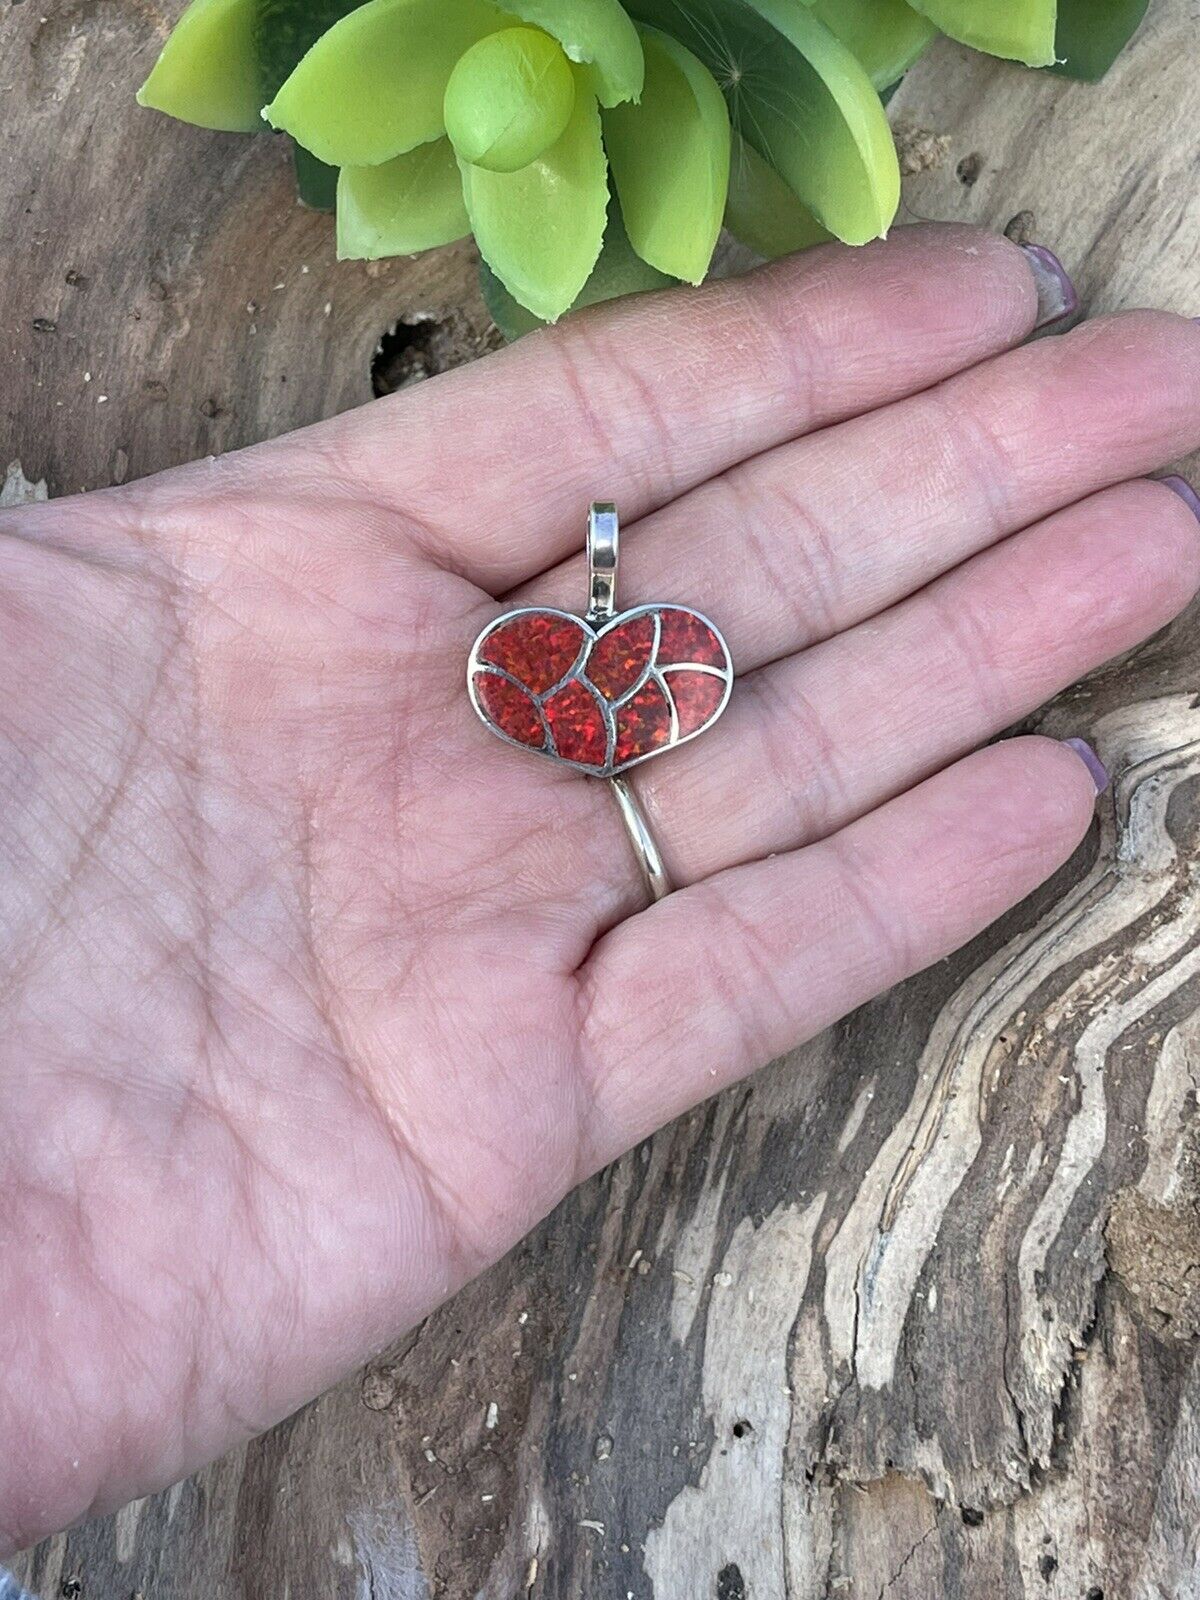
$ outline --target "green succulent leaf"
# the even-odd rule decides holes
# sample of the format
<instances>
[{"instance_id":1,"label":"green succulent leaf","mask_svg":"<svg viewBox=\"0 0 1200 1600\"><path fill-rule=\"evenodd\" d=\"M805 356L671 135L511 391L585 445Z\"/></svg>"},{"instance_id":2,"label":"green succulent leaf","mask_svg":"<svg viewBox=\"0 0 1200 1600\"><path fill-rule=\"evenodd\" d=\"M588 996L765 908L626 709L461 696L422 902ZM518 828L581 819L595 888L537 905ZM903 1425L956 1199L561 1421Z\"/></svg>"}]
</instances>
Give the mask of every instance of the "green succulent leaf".
<instances>
[{"instance_id":1,"label":"green succulent leaf","mask_svg":"<svg viewBox=\"0 0 1200 1600\"><path fill-rule=\"evenodd\" d=\"M350 12L359 8L366 0L257 0L256 9L255 37L259 63L261 103L265 104L273 98L299 61L324 33Z\"/></svg>"},{"instance_id":2,"label":"green succulent leaf","mask_svg":"<svg viewBox=\"0 0 1200 1600\"><path fill-rule=\"evenodd\" d=\"M676 280L658 271L643 260L630 244L617 203L610 206L608 223L600 256L583 289L569 309L573 311L604 301L671 286ZM483 296L493 320L509 342L546 324L517 302L484 261L480 261L480 277Z\"/></svg>"},{"instance_id":3,"label":"green succulent leaf","mask_svg":"<svg viewBox=\"0 0 1200 1600\"><path fill-rule=\"evenodd\" d=\"M312 209L324 212L331 212L335 209L337 185L339 176L338 169L319 161L301 146L293 142L292 147L294 173L298 196L302 203Z\"/></svg>"},{"instance_id":4,"label":"green succulent leaf","mask_svg":"<svg viewBox=\"0 0 1200 1600\"><path fill-rule=\"evenodd\" d=\"M641 102L620 104L604 113L603 127L613 180L630 242L643 259L666 274L696 284L706 275L721 226L728 186L730 155L730 123L725 101L711 73L692 53L670 36L649 28L641 30L646 73Z\"/></svg>"},{"instance_id":5,"label":"green succulent leaf","mask_svg":"<svg viewBox=\"0 0 1200 1600\"><path fill-rule=\"evenodd\" d=\"M919 57L937 34L935 26L903 0L814 0L812 11L853 53L866 70L876 88L882 91L897 82Z\"/></svg>"},{"instance_id":6,"label":"green succulent leaf","mask_svg":"<svg viewBox=\"0 0 1200 1600\"><path fill-rule=\"evenodd\" d=\"M799 0L705 0L699 5L678 0L629 0L629 9L638 20L673 34L705 63L726 95L734 128L765 157L825 228L847 243L863 243L886 232L899 205L899 170L894 143L880 99L866 72L848 48Z\"/></svg>"},{"instance_id":7,"label":"green succulent leaf","mask_svg":"<svg viewBox=\"0 0 1200 1600\"><path fill-rule=\"evenodd\" d=\"M477 40L504 27L509 20L485 0L369 0L326 32L299 62L263 115L274 126L285 130L322 161L339 166L375 165L444 134L443 96L457 59Z\"/></svg>"},{"instance_id":8,"label":"green succulent leaf","mask_svg":"<svg viewBox=\"0 0 1200 1600\"><path fill-rule=\"evenodd\" d=\"M260 112L263 99L255 39L258 0L192 0L181 16L137 96L138 103L201 127L234 132L252 132L261 128Z\"/></svg>"},{"instance_id":9,"label":"green succulent leaf","mask_svg":"<svg viewBox=\"0 0 1200 1600\"><path fill-rule=\"evenodd\" d=\"M620 0L503 0L504 10L544 30L558 40L570 60L581 66L588 87L605 108L640 96L643 80L643 57L637 31Z\"/></svg>"},{"instance_id":10,"label":"green succulent leaf","mask_svg":"<svg viewBox=\"0 0 1200 1600\"><path fill-rule=\"evenodd\" d=\"M496 172L512 172L528 164L557 140L570 118L575 96L575 77L561 46L543 30L527 27L509 28L482 38L460 58L450 77L444 101L446 131L461 159Z\"/></svg>"},{"instance_id":11,"label":"green succulent leaf","mask_svg":"<svg viewBox=\"0 0 1200 1600\"><path fill-rule=\"evenodd\" d=\"M833 236L821 226L779 175L752 146L735 133L733 137L725 225L734 236L760 255L772 259L831 240Z\"/></svg>"},{"instance_id":12,"label":"green succulent leaf","mask_svg":"<svg viewBox=\"0 0 1200 1600\"><path fill-rule=\"evenodd\" d=\"M576 301L597 262L604 236L608 196L607 168L596 101L580 83L570 121L558 142L518 173L496 173L461 162L466 207L481 254L515 299L542 320L553 322Z\"/></svg>"},{"instance_id":13,"label":"green succulent leaf","mask_svg":"<svg viewBox=\"0 0 1200 1600\"><path fill-rule=\"evenodd\" d=\"M1055 28L1057 0L911 0L912 5L949 36L986 53L1036 66L1050 65L1055 59Z\"/></svg>"},{"instance_id":14,"label":"green succulent leaf","mask_svg":"<svg viewBox=\"0 0 1200 1600\"><path fill-rule=\"evenodd\" d=\"M337 188L337 253L339 259L372 259L411 254L459 240L471 231L463 197L462 179L455 153L447 138L426 143L385 163L341 170Z\"/></svg>"},{"instance_id":15,"label":"green succulent leaf","mask_svg":"<svg viewBox=\"0 0 1200 1600\"><path fill-rule=\"evenodd\" d=\"M1145 16L1150 0L1058 0L1055 70L1067 76L1092 81L1102 78L1137 30Z\"/></svg>"},{"instance_id":16,"label":"green succulent leaf","mask_svg":"<svg viewBox=\"0 0 1200 1600\"><path fill-rule=\"evenodd\" d=\"M364 0L194 0L184 12L138 96L139 102L198 125L243 132L262 131L261 108L274 94L304 54L328 28L361 4Z\"/></svg>"}]
</instances>

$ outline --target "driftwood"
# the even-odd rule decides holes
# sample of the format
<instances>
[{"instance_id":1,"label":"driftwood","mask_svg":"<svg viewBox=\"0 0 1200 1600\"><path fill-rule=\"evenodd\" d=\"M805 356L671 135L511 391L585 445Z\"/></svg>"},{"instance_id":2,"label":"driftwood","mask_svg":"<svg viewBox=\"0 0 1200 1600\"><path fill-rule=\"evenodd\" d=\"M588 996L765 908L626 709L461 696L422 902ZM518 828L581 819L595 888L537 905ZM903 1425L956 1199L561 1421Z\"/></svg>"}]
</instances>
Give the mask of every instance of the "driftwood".
<instances>
[{"instance_id":1,"label":"driftwood","mask_svg":"<svg viewBox=\"0 0 1200 1600\"><path fill-rule=\"evenodd\" d=\"M15 1573L36 1594L97 1600L304 1597L663 1600L992 1600L1187 1600L1200 1594L1200 868L1200 655L1194 615L1036 718L1051 734L1090 733L1118 777L1091 837L1059 878L967 951L865 1009L785 1062L663 1132L575 1195L518 1251L380 1360L264 1438L169 1492L39 1547ZM383 364L410 374L473 354L492 340L466 247L379 269L334 265L329 223L290 204L284 150L174 127L135 110L130 97L167 25L148 0L59 0L6 7L0 27L9 154L0 177L7 381L6 454L56 493L108 483L278 432L369 397L377 341L402 319ZM1200 210L1194 202L1199 95L1192 0L1157 0L1135 47L1098 91L938 47L894 100L912 215L973 220L1051 243L1074 270L1090 311L1148 302L1200 314Z\"/></svg>"}]
</instances>

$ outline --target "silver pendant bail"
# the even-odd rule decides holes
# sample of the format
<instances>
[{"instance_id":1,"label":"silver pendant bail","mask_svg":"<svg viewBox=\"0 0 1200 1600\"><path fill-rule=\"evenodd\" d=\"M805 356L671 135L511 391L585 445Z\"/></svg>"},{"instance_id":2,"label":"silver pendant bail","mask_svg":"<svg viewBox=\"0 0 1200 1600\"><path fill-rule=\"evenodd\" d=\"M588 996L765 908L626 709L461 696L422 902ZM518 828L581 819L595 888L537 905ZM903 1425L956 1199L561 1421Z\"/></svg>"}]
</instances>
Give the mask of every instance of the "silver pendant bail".
<instances>
[{"instance_id":1,"label":"silver pendant bail","mask_svg":"<svg viewBox=\"0 0 1200 1600\"><path fill-rule=\"evenodd\" d=\"M590 505L587 534L587 556L589 572L589 598L588 619L593 622L606 620L616 613L616 588L619 554L619 526L616 505L609 502L595 502Z\"/></svg>"}]
</instances>

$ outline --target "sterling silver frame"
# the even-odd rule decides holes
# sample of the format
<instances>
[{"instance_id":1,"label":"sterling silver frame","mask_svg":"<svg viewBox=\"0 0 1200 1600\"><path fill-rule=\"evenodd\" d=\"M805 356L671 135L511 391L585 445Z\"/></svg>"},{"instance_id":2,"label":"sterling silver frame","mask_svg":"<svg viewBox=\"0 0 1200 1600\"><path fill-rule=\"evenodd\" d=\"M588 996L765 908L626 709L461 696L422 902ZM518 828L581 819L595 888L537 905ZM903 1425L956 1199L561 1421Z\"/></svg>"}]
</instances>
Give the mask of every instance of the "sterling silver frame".
<instances>
[{"instance_id":1,"label":"sterling silver frame","mask_svg":"<svg viewBox=\"0 0 1200 1600\"><path fill-rule=\"evenodd\" d=\"M598 628L593 613L583 616L551 606L523 606L505 613L484 628L473 645L467 664L468 689L473 707L491 732L511 746L591 777L609 778L676 748L708 731L723 713L733 689L734 671L728 645L714 622L690 606L659 602L640 605L628 611L610 614ZM479 702L475 683L476 673L482 670L511 682L528 694L528 688L502 669L480 659L480 651L495 631L518 618L529 614L555 615L583 627L586 636L568 673L538 696L530 695L545 729L546 743L541 750L511 738L491 721ZM609 703L584 676L583 668L596 641L614 628L647 613L655 615L655 631L647 668L619 699ZM601 709L607 733L605 765L590 767L561 757L554 748L553 737L543 711L544 702L572 681L579 681ZM666 743L620 764L613 764L616 735L615 713L650 680L658 682L671 713L671 735ZM684 610L709 627L720 643L728 665L722 669L700 663L674 662L660 669L655 661L661 632L661 611L671 609ZM719 706L704 725L690 733L679 735L677 712L668 679L675 670L693 671L723 680L724 689Z\"/></svg>"},{"instance_id":2,"label":"sterling silver frame","mask_svg":"<svg viewBox=\"0 0 1200 1600\"><path fill-rule=\"evenodd\" d=\"M596 501L590 506L586 541L589 605L584 616L549 606L526 606L513 609L488 624L476 638L467 662L467 685L472 705L488 730L511 746L586 775L610 779L643 762L659 756L708 731L721 716L732 693L735 674L728 646L716 624L692 607L668 602L647 603L619 613L616 608L616 586L619 562L619 521L615 504ZM552 615L582 626L585 637L570 671L536 697L508 672L480 658L481 649L498 629L525 615ZM635 683L614 702L607 701L584 675L583 669L596 642L611 630L647 613L655 616L654 633L648 664ZM606 728L605 765L592 768L560 756L555 749L552 731L544 713L544 703L572 681L578 681L598 705ZM617 712L651 680L657 683L672 716L670 735L666 743L620 764L614 764ZM532 700L545 733L543 748L538 749L509 737L488 717L478 698L475 679L481 670L510 681ZM661 612L673 609L688 612L711 630L721 645L726 666L717 668L701 663L673 662L661 669L656 662L661 636ZM693 670L722 680L725 689L714 713L699 729L680 735L678 713L668 680L671 671Z\"/></svg>"},{"instance_id":3,"label":"sterling silver frame","mask_svg":"<svg viewBox=\"0 0 1200 1600\"><path fill-rule=\"evenodd\" d=\"M731 655L722 633L710 619L689 606L667 602L643 604L620 614L615 607L619 548L619 527L616 506L598 501L590 507L586 544L590 603L583 617L552 606L524 606L508 611L484 627L474 642L467 663L467 686L472 705L488 730L509 745L583 774L609 780L653 904L672 891L670 876L633 788L619 775L708 731L723 713L733 689L735 675ZM549 615L571 621L583 628L584 638L574 664L560 680L535 697L513 676L480 656L482 648L497 630L525 615ZM614 628L645 614L654 615L654 633L647 666L633 685L615 701L609 703L583 673L595 643ZM561 757L555 749L552 731L544 712L545 701L573 681L578 681L598 705L607 734L604 766L593 767ZM671 713L670 735L667 742L626 762L615 765L616 713L652 679L657 685ZM488 717L477 696L476 676L483 671L512 683L532 700L544 732L543 748L536 749L510 737ZM696 662L673 662L661 669L657 662L664 610L684 611L707 626L720 643L725 665L719 668ZM699 672L721 680L724 689L715 711L701 727L681 736L677 709L669 681L670 673L679 670Z\"/></svg>"}]
</instances>

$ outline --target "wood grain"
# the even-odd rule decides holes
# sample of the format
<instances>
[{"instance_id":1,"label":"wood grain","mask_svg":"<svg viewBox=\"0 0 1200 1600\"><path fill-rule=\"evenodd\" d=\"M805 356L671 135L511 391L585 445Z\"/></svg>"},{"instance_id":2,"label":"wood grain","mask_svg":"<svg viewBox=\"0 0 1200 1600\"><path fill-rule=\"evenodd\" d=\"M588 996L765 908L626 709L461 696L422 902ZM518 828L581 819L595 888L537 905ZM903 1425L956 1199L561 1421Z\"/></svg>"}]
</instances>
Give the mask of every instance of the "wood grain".
<instances>
[{"instance_id":1,"label":"wood grain","mask_svg":"<svg viewBox=\"0 0 1200 1600\"><path fill-rule=\"evenodd\" d=\"M965 952L869 1006L791 1058L664 1131L569 1199L519 1250L369 1368L261 1440L165 1494L40 1546L15 1571L35 1594L106 1600L371 1597L375 1600L712 1600L1188 1600L1200 1594L1200 884L1200 655L1194 615L1054 704L1035 725L1093 737L1118 776L1089 840L1058 878ZM377 270L333 263L329 223L291 205L283 150L174 127L135 111L130 95L167 25L150 4L63 0L48 17L25 3L0 21L8 148L0 189L7 291L0 312L9 364L4 450L55 492L98 485L272 434L368 398L373 348L397 318L451 318L447 360L490 341L467 247ZM1150 302L1200 314L1200 209L1194 204L1194 130L1200 121L1193 0L1157 0L1136 45L1099 91L1011 68L942 44L911 74L892 106L906 149L908 216L971 220L1052 244L1075 273L1089 311Z\"/></svg>"}]
</instances>

